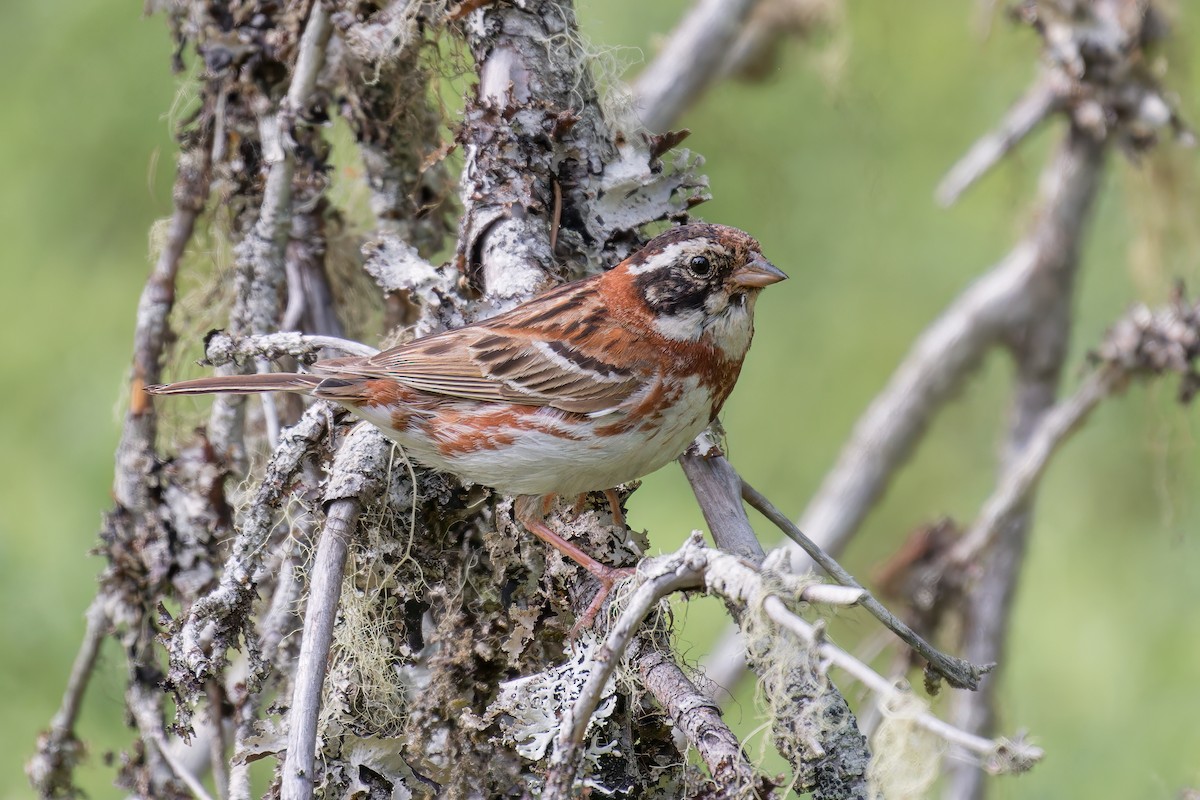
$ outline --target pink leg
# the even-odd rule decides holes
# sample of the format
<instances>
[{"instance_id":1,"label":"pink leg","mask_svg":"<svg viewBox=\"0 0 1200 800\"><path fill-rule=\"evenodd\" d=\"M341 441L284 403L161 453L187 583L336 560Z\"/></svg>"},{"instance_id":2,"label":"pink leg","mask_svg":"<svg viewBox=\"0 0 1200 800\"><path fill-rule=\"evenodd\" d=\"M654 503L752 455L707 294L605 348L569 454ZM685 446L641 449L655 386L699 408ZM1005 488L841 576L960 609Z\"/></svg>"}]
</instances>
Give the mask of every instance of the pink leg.
<instances>
[{"instance_id":1,"label":"pink leg","mask_svg":"<svg viewBox=\"0 0 1200 800\"><path fill-rule=\"evenodd\" d=\"M610 506L610 513L616 526L622 528L626 527L624 515L620 503L619 497L615 489L610 488L604 491L605 496Z\"/></svg>"},{"instance_id":2,"label":"pink leg","mask_svg":"<svg viewBox=\"0 0 1200 800\"><path fill-rule=\"evenodd\" d=\"M514 504L514 515L517 521L539 538L582 566L600 582L601 588L575 627L578 631L590 627L616 582L635 573L633 568L613 568L600 563L574 544L564 539L548 527L544 520L544 510L539 513L538 502L542 502L545 509L545 499L534 496L522 496L517 498Z\"/></svg>"}]
</instances>

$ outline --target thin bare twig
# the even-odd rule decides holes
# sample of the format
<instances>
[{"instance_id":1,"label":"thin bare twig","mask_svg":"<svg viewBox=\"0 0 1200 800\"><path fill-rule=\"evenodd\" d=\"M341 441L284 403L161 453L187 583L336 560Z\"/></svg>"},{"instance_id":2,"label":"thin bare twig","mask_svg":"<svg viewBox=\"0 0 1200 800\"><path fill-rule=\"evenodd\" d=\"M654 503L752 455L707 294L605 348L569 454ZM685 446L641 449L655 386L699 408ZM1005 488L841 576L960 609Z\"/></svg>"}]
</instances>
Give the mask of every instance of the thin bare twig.
<instances>
[{"instance_id":1,"label":"thin bare twig","mask_svg":"<svg viewBox=\"0 0 1200 800\"><path fill-rule=\"evenodd\" d=\"M189 770L186 764L182 763L169 745L164 736L160 732L157 736L147 739L159 752L177 778L182 781L198 800L214 800L208 792L199 778ZM143 736L147 733L143 730Z\"/></svg>"},{"instance_id":2,"label":"thin bare twig","mask_svg":"<svg viewBox=\"0 0 1200 800\"><path fill-rule=\"evenodd\" d=\"M793 540L828 574L841 585L862 591L858 603L926 660L932 669L944 677L953 687L973 690L977 689L981 677L992 669L993 664L976 665L964 660L947 655L933 647L865 590L849 573L810 539L764 496L743 480L741 484L743 496L749 504L759 511Z\"/></svg>"},{"instance_id":3,"label":"thin bare twig","mask_svg":"<svg viewBox=\"0 0 1200 800\"><path fill-rule=\"evenodd\" d=\"M207 698L209 706L209 713L206 726L211 732L207 754L207 760L218 800L225 800L229 795L229 776L227 768L227 741L225 723L226 693L219 680L211 680L207 690Z\"/></svg>"},{"instance_id":4,"label":"thin bare twig","mask_svg":"<svg viewBox=\"0 0 1200 800\"><path fill-rule=\"evenodd\" d=\"M570 791L581 754L588 723L619 660L637 628L658 601L673 592L703 584L707 590L745 608L758 601L757 594L762 591L762 579L757 569L744 560L720 551L704 547L698 534L694 534L677 553L653 561L641 569L651 575L640 585L595 658L596 666L561 727L545 790L545 797L566 797ZM800 637L806 644L818 646L822 660L844 670L885 699L896 701L909 695L859 661L835 646L823 641L813 628L790 611L779 597L770 595L762 599L764 609L771 620ZM1024 769L1041 757L1041 750L1005 740L993 740L964 733L924 711L914 716L916 724L951 742L995 761L1003 753L1010 769Z\"/></svg>"},{"instance_id":5,"label":"thin bare twig","mask_svg":"<svg viewBox=\"0 0 1200 800\"><path fill-rule=\"evenodd\" d=\"M26 773L34 789L43 797L67 796L72 792L72 772L84 749L75 735L75 724L104 639L108 632L110 621L105 606L107 598L102 595L93 600L86 614L87 623L83 639L75 659L59 709L51 721L50 728L39 736L36 754L26 766Z\"/></svg>"}]
</instances>

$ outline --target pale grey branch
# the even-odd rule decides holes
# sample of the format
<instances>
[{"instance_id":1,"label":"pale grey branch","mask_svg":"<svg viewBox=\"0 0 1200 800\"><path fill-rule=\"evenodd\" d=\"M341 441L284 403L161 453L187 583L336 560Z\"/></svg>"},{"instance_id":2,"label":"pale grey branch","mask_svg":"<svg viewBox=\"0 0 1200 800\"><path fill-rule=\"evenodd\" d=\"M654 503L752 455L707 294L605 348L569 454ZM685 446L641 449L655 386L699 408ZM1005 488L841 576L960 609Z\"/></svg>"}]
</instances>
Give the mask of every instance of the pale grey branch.
<instances>
[{"instance_id":1,"label":"pale grey branch","mask_svg":"<svg viewBox=\"0 0 1200 800\"><path fill-rule=\"evenodd\" d=\"M325 495L327 506L325 525L318 539L317 550L311 569L308 598L304 614L304 630L295 674L289 720L287 752L282 767L281 793L284 800L306 800L313 796L317 726L326 669L350 542L361 510L379 495L391 447L378 429L365 422L359 424L348 436L336 455Z\"/></svg>"},{"instance_id":2,"label":"pale grey branch","mask_svg":"<svg viewBox=\"0 0 1200 800\"><path fill-rule=\"evenodd\" d=\"M1108 367L1090 375L1071 397L1056 405L1041 418L1034 431L1011 465L1003 472L995 489L984 504L978 518L950 551L949 558L954 565L961 567L974 561L985 552L1011 521L1013 515L1025 508L1055 453L1086 420L1092 411L1126 379L1118 369Z\"/></svg>"},{"instance_id":3,"label":"pale grey branch","mask_svg":"<svg viewBox=\"0 0 1200 800\"><path fill-rule=\"evenodd\" d=\"M1072 127L1042 174L1042 194L1046 199L1031 233L1039 254L1037 269L1028 291L1031 314L1014 320L1007 335L1016 363L1013 412L1001 461L1002 476L1020 464L1035 431L1053 406L1067 352L1072 321L1073 288L1085 226L1094 203L1107 144ZM1001 663L1005 655L1008 621L1032 520L1032 491L1037 481L1030 484L1020 505L1005 514L1004 529L995 536L987 556L988 567L966 594L961 650L966 658ZM955 698L952 718L959 727L985 737L994 730L996 680L988 680L976 696ZM984 774L972 764L954 764L948 791L958 798L982 798Z\"/></svg>"},{"instance_id":4,"label":"pale grey branch","mask_svg":"<svg viewBox=\"0 0 1200 800\"><path fill-rule=\"evenodd\" d=\"M718 548L746 559L752 563L761 564L765 554L749 521L741 500L741 479L725 457L714 435L705 430L679 460Z\"/></svg>"},{"instance_id":5,"label":"pale grey branch","mask_svg":"<svg viewBox=\"0 0 1200 800\"><path fill-rule=\"evenodd\" d=\"M75 728L82 702L99 654L101 645L110 625L109 617L105 607L107 598L98 595L89 607L86 616L87 623L84 636L72 667L59 709L51 721L50 728L39 736L36 753L26 766L26 773L33 787L43 797L69 795L72 791L71 775L75 765L83 755L83 747L75 735Z\"/></svg>"},{"instance_id":6,"label":"pale grey branch","mask_svg":"<svg viewBox=\"0 0 1200 800\"><path fill-rule=\"evenodd\" d=\"M636 79L633 86L636 113L645 127L652 132L661 133L674 124L682 113L721 72L729 50L758 0L697 0L655 58Z\"/></svg>"},{"instance_id":7,"label":"pale grey branch","mask_svg":"<svg viewBox=\"0 0 1200 800\"><path fill-rule=\"evenodd\" d=\"M1052 71L1046 70L1024 95L1009 110L995 129L979 139L951 169L938 186L935 195L941 206L951 206L962 193L986 174L1040 125L1062 107L1067 89Z\"/></svg>"}]
</instances>

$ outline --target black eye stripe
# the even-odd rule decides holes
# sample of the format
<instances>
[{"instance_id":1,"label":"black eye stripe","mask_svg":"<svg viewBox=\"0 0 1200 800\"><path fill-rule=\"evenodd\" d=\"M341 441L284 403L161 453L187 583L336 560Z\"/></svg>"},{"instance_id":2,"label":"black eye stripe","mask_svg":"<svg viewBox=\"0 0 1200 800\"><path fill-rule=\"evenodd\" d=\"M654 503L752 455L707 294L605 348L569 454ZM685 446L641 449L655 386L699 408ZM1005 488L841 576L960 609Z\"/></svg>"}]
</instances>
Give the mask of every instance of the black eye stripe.
<instances>
[{"instance_id":1,"label":"black eye stripe","mask_svg":"<svg viewBox=\"0 0 1200 800\"><path fill-rule=\"evenodd\" d=\"M639 276L638 289L649 306L658 314L673 315L689 310L702 309L710 290L706 283L699 282L687 272L673 269L669 272Z\"/></svg>"},{"instance_id":2,"label":"black eye stripe","mask_svg":"<svg viewBox=\"0 0 1200 800\"><path fill-rule=\"evenodd\" d=\"M738 259L738 254L714 242L695 241L670 253L660 251L652 257L659 263L654 263L648 257L642 263L653 263L652 268L635 273L635 284L640 295L655 314L666 316L676 316L706 309L710 298L727 291L725 284Z\"/></svg>"}]
</instances>

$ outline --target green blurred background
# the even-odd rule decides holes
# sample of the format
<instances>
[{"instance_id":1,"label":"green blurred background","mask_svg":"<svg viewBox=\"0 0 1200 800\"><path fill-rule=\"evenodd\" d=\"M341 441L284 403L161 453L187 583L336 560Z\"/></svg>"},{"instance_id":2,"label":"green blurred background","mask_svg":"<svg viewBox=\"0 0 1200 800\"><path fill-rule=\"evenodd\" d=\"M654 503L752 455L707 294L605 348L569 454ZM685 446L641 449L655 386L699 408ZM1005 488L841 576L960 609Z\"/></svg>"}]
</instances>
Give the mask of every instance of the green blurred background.
<instances>
[{"instance_id":1,"label":"green blurred background","mask_svg":"<svg viewBox=\"0 0 1200 800\"><path fill-rule=\"evenodd\" d=\"M706 156L715 200L700 209L704 218L748 228L792 280L766 293L760 307L758 340L724 416L736 465L787 512L798 515L855 421L922 327L974 276L1002 255L1019 234L1045 153L1060 131L1048 129L949 212L934 207L931 189L952 161L999 116L1033 74L1038 45L1032 34L997 20L985 37L973 3L929 0L923 3L857 2L838 32L790 50L766 85L722 84L682 121L694 131L687 145ZM4 394L0 468L0 798L29 795L21 766L57 706L101 564L89 555L108 496L136 303L148 266L148 229L168 212L173 154L167 119L181 87L169 70L170 46L162 18L141 19L138 3L67 0L61 3L0 3L0 277ZM1030 775L995 780L995 798L1173 797L1182 786L1200 784L1200 508L1196 410L1173 405L1174 383L1166 380L1106 404L1054 464L1043 490L1003 678L1003 730L1029 729L1048 756ZM1200 289L1193 196L1195 153L1174 151L1136 166L1112 160L1085 254L1068 388L1077 382L1085 352L1134 299L1162 302L1173 275ZM998 354L943 416L847 554L847 564L865 576L914 526L944 513L969 521L988 492L1007 398L1009 364ZM80 777L92 798L117 797L103 754L130 740L122 725L122 658L111 641L85 706L81 729L92 749ZM639 61L678 17L683 2L582 1L583 30L599 50L618 45L617 61ZM666 550L702 521L677 468L653 476L635 499L631 519ZM1169 58L1170 82L1193 121L1200 22L1181 19ZM700 602L687 612L689 654L701 656L724 624L718 605ZM834 630L847 643L877 630L861 613L848 612ZM743 691L729 718L745 732L755 725L752 699Z\"/></svg>"}]
</instances>

